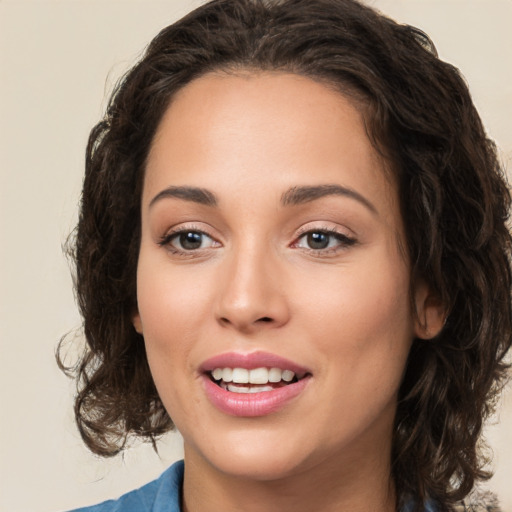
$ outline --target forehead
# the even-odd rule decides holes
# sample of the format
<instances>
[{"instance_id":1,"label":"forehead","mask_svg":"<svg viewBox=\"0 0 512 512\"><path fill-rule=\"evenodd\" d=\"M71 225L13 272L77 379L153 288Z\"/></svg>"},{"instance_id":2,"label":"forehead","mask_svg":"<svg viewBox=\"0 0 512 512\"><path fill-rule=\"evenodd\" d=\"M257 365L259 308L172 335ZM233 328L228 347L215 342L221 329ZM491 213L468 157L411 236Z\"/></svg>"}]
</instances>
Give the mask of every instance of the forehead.
<instances>
[{"instance_id":1,"label":"forehead","mask_svg":"<svg viewBox=\"0 0 512 512\"><path fill-rule=\"evenodd\" d=\"M363 124L361 99L355 100L338 91L331 85L299 75L285 72L251 71L236 72L220 71L206 74L192 81L175 94L162 120L153 142L153 148L165 130L169 135L176 126L181 134L187 128L195 131L200 127L203 135L207 132L219 140L225 132L229 124L234 128L249 127L254 130L270 127L274 128L285 119L297 126L296 136L306 120L310 126L310 140L314 129L318 130L319 126L326 123L332 133L339 123L351 123L361 137L361 141L367 139ZM275 131L271 134L276 138L282 131ZM322 130L321 136L325 137L326 133Z\"/></svg>"},{"instance_id":2,"label":"forehead","mask_svg":"<svg viewBox=\"0 0 512 512\"><path fill-rule=\"evenodd\" d=\"M219 72L208 74L193 81L177 93L164 115L153 141L148 160L145 189L153 192L170 185L199 185L209 187L222 187L233 192L233 182L259 188L268 186L285 189L291 186L332 183L358 188L381 201L396 198L396 187L390 182L383 161L369 140L361 110L355 102L333 88L309 78L289 73L265 72L236 74Z\"/></svg>"}]
</instances>

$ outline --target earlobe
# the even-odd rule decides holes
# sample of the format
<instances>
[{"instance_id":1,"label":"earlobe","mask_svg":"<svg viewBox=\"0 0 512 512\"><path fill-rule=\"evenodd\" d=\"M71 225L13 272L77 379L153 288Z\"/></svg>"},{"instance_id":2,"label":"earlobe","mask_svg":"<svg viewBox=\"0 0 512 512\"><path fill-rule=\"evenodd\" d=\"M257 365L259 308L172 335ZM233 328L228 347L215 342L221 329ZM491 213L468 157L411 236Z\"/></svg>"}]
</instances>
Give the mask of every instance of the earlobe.
<instances>
[{"instance_id":1,"label":"earlobe","mask_svg":"<svg viewBox=\"0 0 512 512\"><path fill-rule=\"evenodd\" d=\"M132 323L137 333L142 335L143 333L142 323L141 320L140 315L137 310L137 312L133 314L132 319Z\"/></svg>"},{"instance_id":2,"label":"earlobe","mask_svg":"<svg viewBox=\"0 0 512 512\"><path fill-rule=\"evenodd\" d=\"M446 317L446 313L445 308L438 294L432 291L431 288L425 281L421 280L417 285L415 289L415 307L416 311L415 324L415 336L421 339L429 340L435 337L440 333L444 326Z\"/></svg>"}]
</instances>

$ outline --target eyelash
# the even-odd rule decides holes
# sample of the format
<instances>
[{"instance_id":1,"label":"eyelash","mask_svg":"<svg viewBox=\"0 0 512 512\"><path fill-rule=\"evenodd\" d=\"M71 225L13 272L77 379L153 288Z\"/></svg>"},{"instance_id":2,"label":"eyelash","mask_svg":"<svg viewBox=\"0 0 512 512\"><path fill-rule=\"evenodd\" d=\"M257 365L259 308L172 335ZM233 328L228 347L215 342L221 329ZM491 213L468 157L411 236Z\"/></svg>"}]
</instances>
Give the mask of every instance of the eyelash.
<instances>
[{"instance_id":1,"label":"eyelash","mask_svg":"<svg viewBox=\"0 0 512 512\"><path fill-rule=\"evenodd\" d=\"M191 234L198 234L211 239L215 243L219 244L215 239L203 230L193 226L189 226L184 228L182 227L171 231L162 236L157 244L164 247L172 253L179 256L190 257L194 256L202 248L192 249L181 249L173 246L172 244L173 240L178 238L182 235Z\"/></svg>"},{"instance_id":2,"label":"eyelash","mask_svg":"<svg viewBox=\"0 0 512 512\"><path fill-rule=\"evenodd\" d=\"M303 247L303 249L315 255L327 256L344 250L356 244L357 240L356 239L331 228L315 228L313 229L306 229L299 234L295 242L292 243L292 247L297 247L300 240L310 235L316 234L334 238L339 243L334 247L329 247L317 249L307 247Z\"/></svg>"},{"instance_id":3,"label":"eyelash","mask_svg":"<svg viewBox=\"0 0 512 512\"><path fill-rule=\"evenodd\" d=\"M302 249L312 254L319 256L326 256L337 253L357 243L356 239L331 228L317 228L313 229L306 229L299 233L295 240L290 246L294 248L299 248L299 242L306 237L312 235L323 235L328 237L329 239L334 238L338 243L333 247L318 248L302 247ZM172 253L176 255L187 257L192 257L205 248L190 249L178 248L173 246L172 242L182 235L189 234L197 234L208 238L213 241L213 244L220 244L215 239L203 230L193 226L183 228L179 228L163 235L158 243L162 247L164 247ZM331 241L332 240L328 240L328 245Z\"/></svg>"}]
</instances>

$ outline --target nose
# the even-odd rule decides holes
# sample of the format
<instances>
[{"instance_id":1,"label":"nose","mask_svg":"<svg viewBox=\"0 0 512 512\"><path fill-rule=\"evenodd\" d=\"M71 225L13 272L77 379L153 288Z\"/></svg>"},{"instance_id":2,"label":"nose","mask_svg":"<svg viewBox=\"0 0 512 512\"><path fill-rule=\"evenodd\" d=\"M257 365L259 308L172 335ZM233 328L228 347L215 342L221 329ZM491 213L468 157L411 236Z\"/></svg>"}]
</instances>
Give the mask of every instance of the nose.
<instances>
[{"instance_id":1,"label":"nose","mask_svg":"<svg viewBox=\"0 0 512 512\"><path fill-rule=\"evenodd\" d=\"M284 326L289 320L290 314L288 302L286 296L286 287L283 282L283 273L276 256L272 257L268 251L259 250L253 247L245 251L240 251L230 256L225 262L222 283L219 289L216 316L219 323L224 327L231 328L243 333L250 334L261 330Z\"/></svg>"}]
</instances>

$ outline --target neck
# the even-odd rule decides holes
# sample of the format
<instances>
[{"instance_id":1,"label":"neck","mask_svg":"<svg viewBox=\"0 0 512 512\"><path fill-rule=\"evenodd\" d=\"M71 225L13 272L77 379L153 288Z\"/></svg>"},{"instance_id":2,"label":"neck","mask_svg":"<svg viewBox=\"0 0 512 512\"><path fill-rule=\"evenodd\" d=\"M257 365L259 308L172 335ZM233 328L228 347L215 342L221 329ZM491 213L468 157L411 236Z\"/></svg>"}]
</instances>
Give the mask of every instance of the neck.
<instances>
[{"instance_id":1,"label":"neck","mask_svg":"<svg viewBox=\"0 0 512 512\"><path fill-rule=\"evenodd\" d=\"M191 450L185 447L185 474L183 496L183 512L238 512L242 510L246 512L280 512L284 510L292 510L296 512L309 512L313 510L321 510L327 512L346 510L353 512L396 512L396 495L390 475L390 456L382 457L382 453L365 459L349 457L341 461L338 456L327 459L292 475L269 481L236 476L220 472Z\"/></svg>"}]
</instances>

